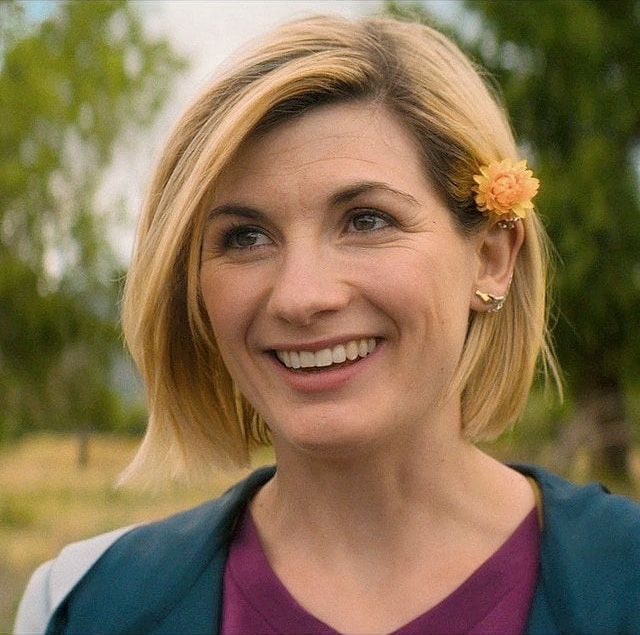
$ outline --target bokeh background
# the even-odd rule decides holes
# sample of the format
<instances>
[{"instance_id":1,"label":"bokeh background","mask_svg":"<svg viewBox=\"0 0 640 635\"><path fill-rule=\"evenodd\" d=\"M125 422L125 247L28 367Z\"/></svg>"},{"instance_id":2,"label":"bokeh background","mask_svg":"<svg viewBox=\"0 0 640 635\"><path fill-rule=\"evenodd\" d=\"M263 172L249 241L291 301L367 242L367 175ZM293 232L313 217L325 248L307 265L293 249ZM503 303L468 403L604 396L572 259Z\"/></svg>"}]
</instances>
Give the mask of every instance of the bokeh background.
<instances>
[{"instance_id":1,"label":"bokeh background","mask_svg":"<svg viewBox=\"0 0 640 635\"><path fill-rule=\"evenodd\" d=\"M537 462L578 481L600 479L612 489L640 498L640 56L640 0L459 0L400 2L337 0L168 2L36 1L1 0L0 5L0 633L10 632L18 600L31 570L69 542L123 525L159 517L216 495L242 474L220 474L196 486L168 484L152 492L113 487L118 474L131 458L145 425L144 395L134 369L123 348L118 322L118 300L133 240L136 217L153 164L174 120L230 55L250 39L283 21L316 13L337 13L351 17L385 12L434 24L446 32L488 72L507 105L521 149L544 184L536 202L556 246L551 325L565 380L564 402L537 384L523 419L487 450L504 460ZM255 456L256 465L271 460L267 450Z\"/></svg>"}]
</instances>

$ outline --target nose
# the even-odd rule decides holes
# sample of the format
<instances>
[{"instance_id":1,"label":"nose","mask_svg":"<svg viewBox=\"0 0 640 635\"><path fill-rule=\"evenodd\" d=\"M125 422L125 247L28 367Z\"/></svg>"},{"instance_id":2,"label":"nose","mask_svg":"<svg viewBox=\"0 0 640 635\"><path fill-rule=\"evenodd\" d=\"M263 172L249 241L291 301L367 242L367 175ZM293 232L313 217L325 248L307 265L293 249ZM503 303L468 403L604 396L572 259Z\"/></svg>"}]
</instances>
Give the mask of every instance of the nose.
<instances>
[{"instance_id":1,"label":"nose","mask_svg":"<svg viewBox=\"0 0 640 635\"><path fill-rule=\"evenodd\" d=\"M282 263L275 274L271 291L267 304L267 313L292 325L303 327L309 326L320 317L341 310L349 304L351 297L351 288L346 279L345 267L320 248L307 248L288 253L283 259Z\"/></svg>"}]
</instances>

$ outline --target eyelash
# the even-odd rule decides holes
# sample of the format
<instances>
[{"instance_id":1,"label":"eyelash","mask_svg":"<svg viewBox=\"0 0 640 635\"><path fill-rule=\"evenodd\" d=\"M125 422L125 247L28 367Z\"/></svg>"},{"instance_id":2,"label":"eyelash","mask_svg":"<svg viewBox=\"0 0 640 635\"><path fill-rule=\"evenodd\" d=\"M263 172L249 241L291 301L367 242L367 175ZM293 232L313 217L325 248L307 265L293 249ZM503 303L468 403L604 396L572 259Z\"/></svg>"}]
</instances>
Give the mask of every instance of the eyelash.
<instances>
[{"instance_id":1,"label":"eyelash","mask_svg":"<svg viewBox=\"0 0 640 635\"><path fill-rule=\"evenodd\" d=\"M233 241L242 235L253 234L261 234L266 236L265 231L259 227L239 223L233 225L224 231L222 238L222 246L226 249L249 250L261 247L263 245L255 245L255 244L242 246L234 245ZM355 233L368 233L381 231L395 225L394 220L388 215L377 210L366 210L360 209L349 214L347 225L351 225L356 219L368 217L383 221L384 225L382 227L352 232Z\"/></svg>"},{"instance_id":2,"label":"eyelash","mask_svg":"<svg viewBox=\"0 0 640 635\"><path fill-rule=\"evenodd\" d=\"M349 215L349 225L356 219L366 217L375 218L384 221L384 226L373 229L363 230L370 232L382 230L394 225L394 220L389 215L374 209L360 209Z\"/></svg>"},{"instance_id":3,"label":"eyelash","mask_svg":"<svg viewBox=\"0 0 640 635\"><path fill-rule=\"evenodd\" d=\"M248 245L242 246L234 245L233 241L242 235L253 234L264 234L264 231L258 227L251 226L238 223L233 225L224 231L222 238L222 246L226 249L233 249L242 250L253 249L261 245Z\"/></svg>"}]
</instances>

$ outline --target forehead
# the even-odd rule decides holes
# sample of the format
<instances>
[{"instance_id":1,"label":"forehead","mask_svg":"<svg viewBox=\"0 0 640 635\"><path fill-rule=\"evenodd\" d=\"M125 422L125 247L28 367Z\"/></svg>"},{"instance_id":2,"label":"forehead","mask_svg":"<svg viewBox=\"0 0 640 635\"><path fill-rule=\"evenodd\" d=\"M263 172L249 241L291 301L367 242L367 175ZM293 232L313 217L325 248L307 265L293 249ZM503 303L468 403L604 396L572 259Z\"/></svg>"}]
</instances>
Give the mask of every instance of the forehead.
<instances>
[{"instance_id":1,"label":"forehead","mask_svg":"<svg viewBox=\"0 0 640 635\"><path fill-rule=\"evenodd\" d=\"M293 181L321 188L324 181L333 181L374 180L391 182L404 187L424 187L428 185L416 143L398 120L396 116L380 105L356 103L334 105L323 105L291 121L282 123L260 137L249 139L227 167L216 185L216 199L241 194L246 197L256 187L276 190L283 182L290 188Z\"/></svg>"}]
</instances>

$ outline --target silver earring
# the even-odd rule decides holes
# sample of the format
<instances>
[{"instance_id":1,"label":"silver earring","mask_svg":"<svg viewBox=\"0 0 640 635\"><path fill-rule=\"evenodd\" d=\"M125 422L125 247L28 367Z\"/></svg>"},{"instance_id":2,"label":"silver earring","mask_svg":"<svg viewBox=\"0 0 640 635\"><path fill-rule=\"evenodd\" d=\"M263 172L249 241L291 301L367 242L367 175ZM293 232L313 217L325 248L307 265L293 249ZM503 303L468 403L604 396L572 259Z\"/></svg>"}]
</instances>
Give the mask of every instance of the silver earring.
<instances>
[{"instance_id":1,"label":"silver earring","mask_svg":"<svg viewBox=\"0 0 640 635\"><path fill-rule=\"evenodd\" d=\"M494 313L500 311L503 307L507 296L498 296L488 293L483 292L479 290L475 290L475 295L479 297L485 304L491 307L487 309L487 313Z\"/></svg>"},{"instance_id":2,"label":"silver earring","mask_svg":"<svg viewBox=\"0 0 640 635\"><path fill-rule=\"evenodd\" d=\"M504 219L497 222L497 226L502 229L506 229L508 230L513 229L520 220L520 217L515 217Z\"/></svg>"}]
</instances>

